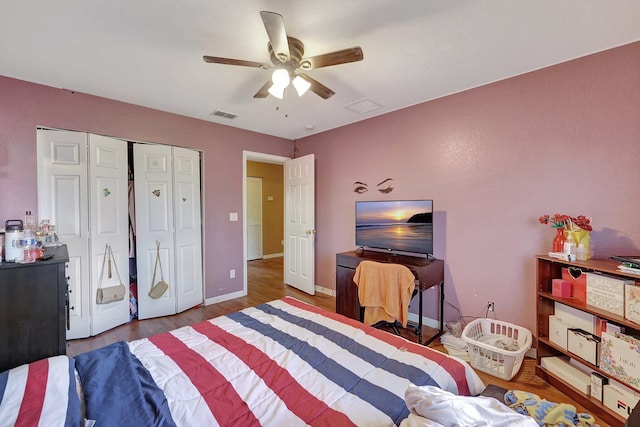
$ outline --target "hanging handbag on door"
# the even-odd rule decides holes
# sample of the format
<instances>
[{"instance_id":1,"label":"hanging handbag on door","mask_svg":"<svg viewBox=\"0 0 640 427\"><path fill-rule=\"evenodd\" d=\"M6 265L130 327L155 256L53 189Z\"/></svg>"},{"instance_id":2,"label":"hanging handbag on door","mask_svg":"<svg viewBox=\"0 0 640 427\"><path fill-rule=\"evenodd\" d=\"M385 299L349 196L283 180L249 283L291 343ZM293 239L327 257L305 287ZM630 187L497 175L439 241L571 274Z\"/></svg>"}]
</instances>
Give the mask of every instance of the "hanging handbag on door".
<instances>
[{"instance_id":1,"label":"hanging handbag on door","mask_svg":"<svg viewBox=\"0 0 640 427\"><path fill-rule=\"evenodd\" d=\"M126 289L121 280L115 259L113 257L111 248L109 244L106 244L105 252L99 279L96 300L96 304L107 304L113 302L119 301L124 299L126 293ZM106 260L108 263L108 277L111 278L111 264L113 259L113 265L114 265L118 280L118 282L121 284L107 287L102 287L102 283Z\"/></svg>"},{"instance_id":2,"label":"hanging handbag on door","mask_svg":"<svg viewBox=\"0 0 640 427\"><path fill-rule=\"evenodd\" d=\"M157 250L152 281L152 286L148 294L151 298L156 299L160 298L167 290L169 286L164 280L162 267L160 257L160 242L156 241ZM158 265L160 266L161 280L156 283L156 274Z\"/></svg>"}]
</instances>

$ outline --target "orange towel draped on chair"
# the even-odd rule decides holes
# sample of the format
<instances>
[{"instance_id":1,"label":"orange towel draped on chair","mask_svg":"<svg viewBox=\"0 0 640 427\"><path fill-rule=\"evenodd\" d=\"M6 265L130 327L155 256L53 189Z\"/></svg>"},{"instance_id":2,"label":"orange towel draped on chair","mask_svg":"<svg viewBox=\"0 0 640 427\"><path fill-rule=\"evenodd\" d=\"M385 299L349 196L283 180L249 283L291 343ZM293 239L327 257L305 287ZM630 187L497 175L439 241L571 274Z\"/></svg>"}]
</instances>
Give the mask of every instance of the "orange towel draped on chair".
<instances>
[{"instance_id":1,"label":"orange towel draped on chair","mask_svg":"<svg viewBox=\"0 0 640 427\"><path fill-rule=\"evenodd\" d=\"M364 323L372 325L380 321L393 323L397 320L406 328L408 317L408 308L415 286L415 278L412 272L406 266L399 264L382 263L368 260L363 260L357 267L353 280L358 287L358 297L361 306L365 307Z\"/></svg>"}]
</instances>

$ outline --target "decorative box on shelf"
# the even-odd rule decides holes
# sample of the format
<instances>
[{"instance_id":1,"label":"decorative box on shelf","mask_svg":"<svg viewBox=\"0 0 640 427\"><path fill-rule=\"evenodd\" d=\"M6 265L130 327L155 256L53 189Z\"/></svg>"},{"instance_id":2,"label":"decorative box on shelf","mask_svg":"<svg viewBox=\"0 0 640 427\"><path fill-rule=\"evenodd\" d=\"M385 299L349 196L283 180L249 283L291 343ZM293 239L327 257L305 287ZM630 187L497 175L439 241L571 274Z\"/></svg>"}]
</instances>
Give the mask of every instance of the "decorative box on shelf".
<instances>
[{"instance_id":1,"label":"decorative box on shelf","mask_svg":"<svg viewBox=\"0 0 640 427\"><path fill-rule=\"evenodd\" d=\"M572 267L563 267L562 270L562 279L570 283L571 287L571 296L579 301L586 302L586 274L583 273L581 269Z\"/></svg>"},{"instance_id":2,"label":"decorative box on shelf","mask_svg":"<svg viewBox=\"0 0 640 427\"><path fill-rule=\"evenodd\" d=\"M640 340L631 336L620 333L603 332L601 338L600 361L600 369L619 380L636 388L640 388Z\"/></svg>"},{"instance_id":3,"label":"decorative box on shelf","mask_svg":"<svg viewBox=\"0 0 640 427\"><path fill-rule=\"evenodd\" d=\"M584 360L592 364L597 366L599 362L600 337L597 336L578 328L569 328L567 332L567 350L572 353L578 356Z\"/></svg>"},{"instance_id":4,"label":"decorative box on shelf","mask_svg":"<svg viewBox=\"0 0 640 427\"><path fill-rule=\"evenodd\" d=\"M601 402L603 401L603 387L609 383L609 378L597 372L591 372L590 392L591 396L597 399Z\"/></svg>"},{"instance_id":5,"label":"decorative box on shelf","mask_svg":"<svg viewBox=\"0 0 640 427\"><path fill-rule=\"evenodd\" d=\"M591 380L590 375L587 374L570 362L569 358L557 356L545 357L541 358L541 366L551 372L564 381L571 385L585 394L590 394L590 386Z\"/></svg>"},{"instance_id":6,"label":"decorative box on shelf","mask_svg":"<svg viewBox=\"0 0 640 427\"><path fill-rule=\"evenodd\" d=\"M569 328L574 327L567 323L560 318L556 315L549 315L549 340L563 349L567 350L567 332Z\"/></svg>"},{"instance_id":7,"label":"decorative box on shelf","mask_svg":"<svg viewBox=\"0 0 640 427\"><path fill-rule=\"evenodd\" d=\"M610 383L603 386L603 401L604 405L626 419L627 419L640 399L640 395L624 385L614 381L611 381Z\"/></svg>"},{"instance_id":8,"label":"decorative box on shelf","mask_svg":"<svg viewBox=\"0 0 640 427\"><path fill-rule=\"evenodd\" d=\"M554 312L557 317L574 328L579 328L593 334L595 330L595 316L591 314L558 302L554 302Z\"/></svg>"},{"instance_id":9,"label":"decorative box on shelf","mask_svg":"<svg viewBox=\"0 0 640 427\"><path fill-rule=\"evenodd\" d=\"M640 324L640 286L636 286L634 282L634 284L625 284L625 318L633 322Z\"/></svg>"},{"instance_id":10,"label":"decorative box on shelf","mask_svg":"<svg viewBox=\"0 0 640 427\"><path fill-rule=\"evenodd\" d=\"M625 287L626 284L634 284L635 282L631 280L626 280L602 274L594 273L587 273L587 304L607 311L620 316L624 316L624 311L625 305L624 301Z\"/></svg>"},{"instance_id":11,"label":"decorative box on shelf","mask_svg":"<svg viewBox=\"0 0 640 427\"><path fill-rule=\"evenodd\" d=\"M564 298L568 298L572 296L571 282L561 279L552 279L552 295Z\"/></svg>"}]
</instances>

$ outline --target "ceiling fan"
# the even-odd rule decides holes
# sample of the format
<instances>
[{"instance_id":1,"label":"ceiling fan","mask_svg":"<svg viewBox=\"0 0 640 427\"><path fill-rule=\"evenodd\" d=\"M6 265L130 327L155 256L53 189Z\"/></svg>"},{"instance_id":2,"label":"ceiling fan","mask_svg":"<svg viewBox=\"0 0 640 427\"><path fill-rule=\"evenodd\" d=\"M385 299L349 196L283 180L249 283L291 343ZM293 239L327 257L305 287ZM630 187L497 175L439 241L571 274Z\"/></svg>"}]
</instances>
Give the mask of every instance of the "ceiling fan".
<instances>
[{"instance_id":1,"label":"ceiling fan","mask_svg":"<svg viewBox=\"0 0 640 427\"><path fill-rule=\"evenodd\" d=\"M272 78L263 85L254 96L254 98L265 98L270 94L280 99L284 97L284 91L292 82L300 97L309 89L324 99L330 98L335 92L307 75L297 71L302 70L306 71L324 67L363 60L363 50L359 47L354 47L303 59L305 45L298 39L287 36L282 15L267 11L260 11L261 16L269 39L267 46L272 65L251 61L209 56L203 56L204 62L253 67L264 69L273 69Z\"/></svg>"}]
</instances>

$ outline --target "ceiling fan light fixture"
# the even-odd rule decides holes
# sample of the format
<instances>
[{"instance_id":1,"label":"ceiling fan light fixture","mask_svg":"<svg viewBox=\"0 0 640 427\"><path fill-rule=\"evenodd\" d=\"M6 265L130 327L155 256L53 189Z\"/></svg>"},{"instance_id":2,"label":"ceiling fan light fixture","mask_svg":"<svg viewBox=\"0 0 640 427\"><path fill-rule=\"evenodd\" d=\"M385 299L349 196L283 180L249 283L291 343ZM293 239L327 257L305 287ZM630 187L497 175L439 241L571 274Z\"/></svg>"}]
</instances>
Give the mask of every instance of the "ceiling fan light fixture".
<instances>
[{"instance_id":1,"label":"ceiling fan light fixture","mask_svg":"<svg viewBox=\"0 0 640 427\"><path fill-rule=\"evenodd\" d=\"M273 84L268 90L269 94L279 99L283 99L284 95L284 91L286 87L279 86L275 84Z\"/></svg>"},{"instance_id":2,"label":"ceiling fan light fixture","mask_svg":"<svg viewBox=\"0 0 640 427\"><path fill-rule=\"evenodd\" d=\"M273 86L284 88L288 87L290 80L290 76L288 71L282 68L278 68L273 72L272 76Z\"/></svg>"},{"instance_id":3,"label":"ceiling fan light fixture","mask_svg":"<svg viewBox=\"0 0 640 427\"><path fill-rule=\"evenodd\" d=\"M281 99L284 97L284 91L291 83L291 79L295 80L294 86L300 97L309 90L324 99L332 97L335 92L304 73L296 74L297 69L305 71L352 62L362 61L364 57L362 50L359 46L304 58L304 45L301 40L287 35L282 15L268 11L261 11L260 13L268 38L267 49L273 66L263 63L252 61L204 55L203 58L205 62L238 66L253 67L267 70L275 68L271 77L271 81L266 81L255 94L253 98L260 99L267 98L270 94Z\"/></svg>"},{"instance_id":4,"label":"ceiling fan light fixture","mask_svg":"<svg viewBox=\"0 0 640 427\"><path fill-rule=\"evenodd\" d=\"M301 96L311 87L311 83L299 76L296 76L293 80L292 82L299 96Z\"/></svg>"}]
</instances>

